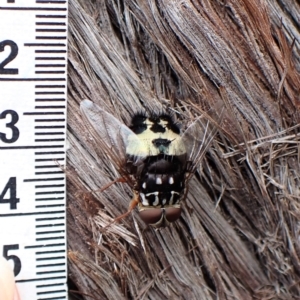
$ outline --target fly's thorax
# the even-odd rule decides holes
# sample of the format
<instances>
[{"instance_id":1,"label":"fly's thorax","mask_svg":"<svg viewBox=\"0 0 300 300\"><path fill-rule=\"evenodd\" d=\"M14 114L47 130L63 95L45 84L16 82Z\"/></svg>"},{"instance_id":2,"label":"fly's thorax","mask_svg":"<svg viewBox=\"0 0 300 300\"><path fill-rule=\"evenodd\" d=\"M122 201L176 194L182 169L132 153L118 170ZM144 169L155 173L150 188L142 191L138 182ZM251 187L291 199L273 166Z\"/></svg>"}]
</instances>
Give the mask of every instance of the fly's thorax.
<instances>
[{"instance_id":1,"label":"fly's thorax","mask_svg":"<svg viewBox=\"0 0 300 300\"><path fill-rule=\"evenodd\" d=\"M172 156L175 155L181 155L186 153L185 147L180 135L169 132L165 134L157 134L150 131L146 131L143 133L138 135L132 136L134 135L128 137L128 143L126 149L126 154L137 157L154 156L161 154L164 154Z\"/></svg>"},{"instance_id":2,"label":"fly's thorax","mask_svg":"<svg viewBox=\"0 0 300 300\"><path fill-rule=\"evenodd\" d=\"M136 157L155 156L161 154L172 156L177 155L182 155L186 153L186 150L180 134L180 128L173 122L172 118L166 115L161 115L147 118L139 115L133 118L132 123L130 127L135 134L128 137L126 150L126 154Z\"/></svg>"}]
</instances>

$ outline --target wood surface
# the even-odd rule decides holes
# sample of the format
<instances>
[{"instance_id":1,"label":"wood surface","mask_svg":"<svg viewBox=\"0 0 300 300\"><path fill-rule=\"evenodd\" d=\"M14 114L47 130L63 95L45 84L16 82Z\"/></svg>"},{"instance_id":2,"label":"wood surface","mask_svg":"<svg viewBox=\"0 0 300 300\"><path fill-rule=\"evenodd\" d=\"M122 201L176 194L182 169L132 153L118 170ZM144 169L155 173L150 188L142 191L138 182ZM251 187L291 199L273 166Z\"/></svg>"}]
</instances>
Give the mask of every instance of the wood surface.
<instances>
[{"instance_id":1,"label":"wood surface","mask_svg":"<svg viewBox=\"0 0 300 300\"><path fill-rule=\"evenodd\" d=\"M66 170L68 181L68 238L70 293L71 299L154 299L186 299L191 300L232 299L300 299L300 238L300 169L299 165L300 51L300 6L298 1L290 0L157 0L69 0L69 13L68 166ZM150 110L163 108L172 110L184 128L198 116L204 115L211 120L218 132L189 186L189 192L183 207L182 217L170 227L155 231L144 224L135 211L126 218L104 229L116 217L126 212L132 195L130 183L118 183L102 192L94 192L120 176L117 163L110 158L99 142L95 140L83 122L79 107L82 99L90 99L127 125L133 113L143 108Z\"/></svg>"}]
</instances>

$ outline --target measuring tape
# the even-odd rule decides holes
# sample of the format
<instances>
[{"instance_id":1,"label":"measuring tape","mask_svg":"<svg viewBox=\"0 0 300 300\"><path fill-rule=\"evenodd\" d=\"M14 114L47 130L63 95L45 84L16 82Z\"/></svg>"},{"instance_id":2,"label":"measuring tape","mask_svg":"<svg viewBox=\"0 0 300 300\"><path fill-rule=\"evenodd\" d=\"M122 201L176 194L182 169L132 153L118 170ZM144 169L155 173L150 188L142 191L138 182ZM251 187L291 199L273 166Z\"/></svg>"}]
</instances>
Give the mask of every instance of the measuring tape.
<instances>
[{"instance_id":1,"label":"measuring tape","mask_svg":"<svg viewBox=\"0 0 300 300\"><path fill-rule=\"evenodd\" d=\"M65 182L65 174L58 165L65 165L66 143L67 49L67 1L51 0L0 0L0 252L11 263L22 300L67 299L66 229Z\"/></svg>"}]
</instances>

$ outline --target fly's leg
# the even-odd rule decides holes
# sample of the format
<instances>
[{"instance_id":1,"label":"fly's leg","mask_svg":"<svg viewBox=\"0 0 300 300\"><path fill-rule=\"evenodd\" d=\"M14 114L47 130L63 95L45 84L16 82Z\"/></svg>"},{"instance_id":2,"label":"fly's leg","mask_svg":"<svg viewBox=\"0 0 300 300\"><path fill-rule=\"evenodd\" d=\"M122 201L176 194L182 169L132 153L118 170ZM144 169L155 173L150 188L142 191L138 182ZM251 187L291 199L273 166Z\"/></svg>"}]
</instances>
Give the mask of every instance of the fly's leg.
<instances>
[{"instance_id":1,"label":"fly's leg","mask_svg":"<svg viewBox=\"0 0 300 300\"><path fill-rule=\"evenodd\" d=\"M102 192L114 184L119 182L124 183L128 181L126 178L120 177L110 182L103 187L99 189L89 191L85 191L81 190L77 191L75 195L79 197L79 196L88 197L88 195L90 195L94 193L101 192Z\"/></svg>"},{"instance_id":2,"label":"fly's leg","mask_svg":"<svg viewBox=\"0 0 300 300\"><path fill-rule=\"evenodd\" d=\"M134 191L134 194L132 199L129 204L129 206L127 212L121 215L114 219L114 223L119 221L124 218L127 217L138 204L139 202L139 193L136 191Z\"/></svg>"},{"instance_id":3,"label":"fly's leg","mask_svg":"<svg viewBox=\"0 0 300 300\"><path fill-rule=\"evenodd\" d=\"M116 179L105 185L105 186L98 190L99 192L103 192L104 191L114 184L118 182L125 182L128 180L124 179L126 178L120 177Z\"/></svg>"},{"instance_id":4,"label":"fly's leg","mask_svg":"<svg viewBox=\"0 0 300 300\"><path fill-rule=\"evenodd\" d=\"M126 180L128 179L121 177L119 178L118 178L110 182L103 187L99 189L95 190L93 190L86 192L82 192L81 190L81 193L86 194L91 194L99 192L101 193L102 192L114 184L120 182L120 183L124 183L128 181Z\"/></svg>"},{"instance_id":5,"label":"fly's leg","mask_svg":"<svg viewBox=\"0 0 300 300\"><path fill-rule=\"evenodd\" d=\"M122 219L128 216L138 204L139 202L139 193L135 190L134 189L134 194L132 200L130 202L127 212L117 217L110 223L103 228L105 230L114 223L118 222Z\"/></svg>"},{"instance_id":6,"label":"fly's leg","mask_svg":"<svg viewBox=\"0 0 300 300\"><path fill-rule=\"evenodd\" d=\"M98 189L91 192L102 192L114 184L120 182L120 183L124 183L127 182L126 178L121 177L119 178L118 178L105 185L105 186L100 189Z\"/></svg>"}]
</instances>

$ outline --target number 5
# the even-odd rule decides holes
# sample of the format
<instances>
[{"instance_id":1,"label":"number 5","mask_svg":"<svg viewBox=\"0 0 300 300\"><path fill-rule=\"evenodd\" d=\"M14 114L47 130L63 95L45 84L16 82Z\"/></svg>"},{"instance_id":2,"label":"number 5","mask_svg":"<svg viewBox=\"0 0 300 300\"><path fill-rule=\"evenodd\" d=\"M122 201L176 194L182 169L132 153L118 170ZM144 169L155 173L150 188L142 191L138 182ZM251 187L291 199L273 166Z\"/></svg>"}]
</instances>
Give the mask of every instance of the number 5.
<instances>
[{"instance_id":1,"label":"number 5","mask_svg":"<svg viewBox=\"0 0 300 300\"><path fill-rule=\"evenodd\" d=\"M19 245L17 244L13 244L15 245L7 245L3 246L3 257L4 257L8 260L13 260L14 264L14 273L15 277L20 273L21 267L21 260L15 255L8 255L8 251L11 250L17 250L19 249Z\"/></svg>"}]
</instances>

